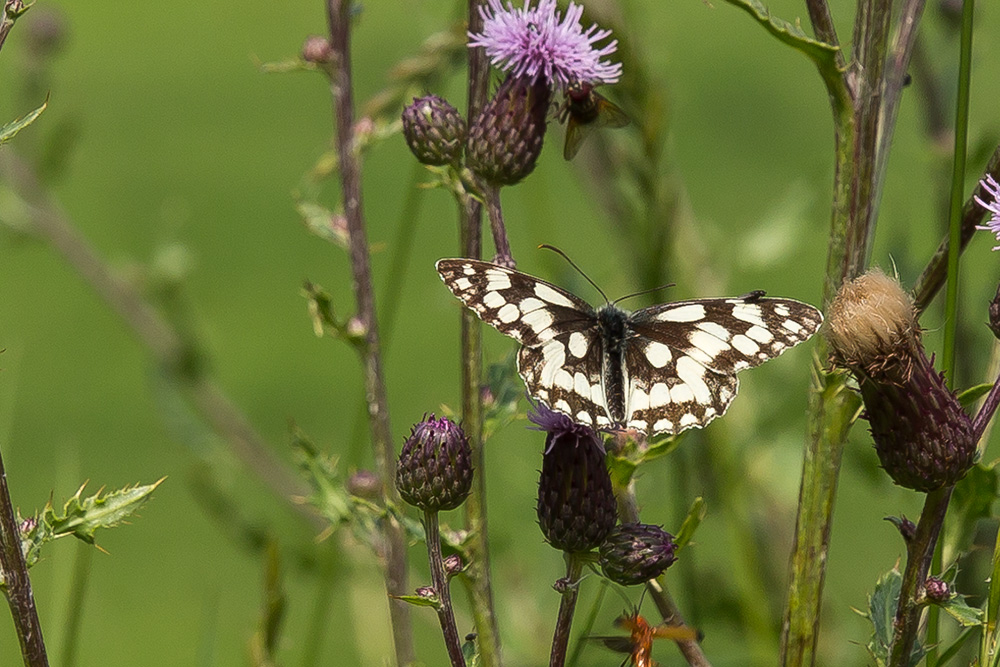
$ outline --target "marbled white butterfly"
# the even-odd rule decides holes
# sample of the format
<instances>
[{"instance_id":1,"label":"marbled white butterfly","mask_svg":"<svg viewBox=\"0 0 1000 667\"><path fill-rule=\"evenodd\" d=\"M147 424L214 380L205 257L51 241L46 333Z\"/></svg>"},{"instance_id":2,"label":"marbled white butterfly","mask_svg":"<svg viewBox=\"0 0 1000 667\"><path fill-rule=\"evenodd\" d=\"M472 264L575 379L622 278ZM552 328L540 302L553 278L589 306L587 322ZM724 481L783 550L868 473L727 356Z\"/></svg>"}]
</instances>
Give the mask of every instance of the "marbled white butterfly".
<instances>
[{"instance_id":1,"label":"marbled white butterfly","mask_svg":"<svg viewBox=\"0 0 1000 667\"><path fill-rule=\"evenodd\" d=\"M734 298L716 298L679 301L628 312L611 303L596 309L571 293L535 277L488 262L462 258L438 260L436 267L446 286L484 321L522 344L518 357L518 369L532 397L579 422L601 429L632 428L649 434L676 433L691 427L702 427L725 412L738 391L737 371L759 365L811 337L823 323L821 311L800 301L764 297L763 290Z\"/></svg>"}]
</instances>

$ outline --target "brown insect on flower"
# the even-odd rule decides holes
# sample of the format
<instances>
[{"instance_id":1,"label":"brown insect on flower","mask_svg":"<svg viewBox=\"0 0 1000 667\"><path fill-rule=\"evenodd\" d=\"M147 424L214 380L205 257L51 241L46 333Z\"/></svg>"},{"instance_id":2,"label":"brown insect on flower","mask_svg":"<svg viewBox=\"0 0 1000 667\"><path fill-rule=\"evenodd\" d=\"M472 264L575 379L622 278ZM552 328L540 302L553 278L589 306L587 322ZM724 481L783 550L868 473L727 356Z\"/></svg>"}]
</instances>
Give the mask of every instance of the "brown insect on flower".
<instances>
[{"instance_id":1,"label":"brown insect on flower","mask_svg":"<svg viewBox=\"0 0 1000 667\"><path fill-rule=\"evenodd\" d=\"M577 81L569 84L564 93L565 97L559 113L560 122L566 123L566 134L563 154L565 160L572 160L578 152L583 140L595 129L606 127L619 128L627 126L631 121L622 109L594 90L594 86L590 83Z\"/></svg>"},{"instance_id":2,"label":"brown insect on flower","mask_svg":"<svg viewBox=\"0 0 1000 667\"><path fill-rule=\"evenodd\" d=\"M669 639L675 641L690 641L698 639L698 632L689 626L666 624L652 625L636 610L630 614L625 613L615 621L617 626L629 632L628 636L593 636L589 638L600 642L613 651L628 654L627 658L621 663L622 667L628 665L632 667L655 667L659 664L652 659L652 650L654 639Z\"/></svg>"}]
</instances>

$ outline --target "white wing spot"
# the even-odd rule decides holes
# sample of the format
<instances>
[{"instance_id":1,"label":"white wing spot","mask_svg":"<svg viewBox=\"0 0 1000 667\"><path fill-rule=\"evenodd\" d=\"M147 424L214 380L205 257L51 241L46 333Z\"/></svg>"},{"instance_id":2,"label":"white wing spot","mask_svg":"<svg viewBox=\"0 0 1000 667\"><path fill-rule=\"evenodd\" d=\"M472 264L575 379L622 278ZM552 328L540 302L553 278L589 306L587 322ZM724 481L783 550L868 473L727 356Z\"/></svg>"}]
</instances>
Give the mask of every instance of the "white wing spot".
<instances>
[{"instance_id":1,"label":"white wing spot","mask_svg":"<svg viewBox=\"0 0 1000 667\"><path fill-rule=\"evenodd\" d=\"M692 345L705 353L711 361L722 352L730 349L730 345L726 342L711 334L697 329L690 334L689 340Z\"/></svg>"},{"instance_id":2,"label":"white wing spot","mask_svg":"<svg viewBox=\"0 0 1000 667\"><path fill-rule=\"evenodd\" d=\"M568 298L548 285L541 283L536 283L534 287L535 294L541 299L551 304L572 308L576 308L576 305Z\"/></svg>"},{"instance_id":3,"label":"white wing spot","mask_svg":"<svg viewBox=\"0 0 1000 667\"><path fill-rule=\"evenodd\" d=\"M555 386L567 391L572 390L574 386L574 378L569 372L564 369L559 369L554 376L554 382Z\"/></svg>"},{"instance_id":4,"label":"white wing spot","mask_svg":"<svg viewBox=\"0 0 1000 667\"><path fill-rule=\"evenodd\" d=\"M691 389L687 384L680 383L671 388L670 393L670 397L674 403L686 403L694 400L694 395Z\"/></svg>"},{"instance_id":5,"label":"white wing spot","mask_svg":"<svg viewBox=\"0 0 1000 667\"><path fill-rule=\"evenodd\" d=\"M691 413L687 413L682 415L679 422L681 427L686 427L699 425L699 421L697 417Z\"/></svg>"},{"instance_id":6,"label":"white wing spot","mask_svg":"<svg viewBox=\"0 0 1000 667\"><path fill-rule=\"evenodd\" d=\"M611 420L607 416L598 414L597 417L597 424L599 427L606 426L610 426Z\"/></svg>"},{"instance_id":7,"label":"white wing spot","mask_svg":"<svg viewBox=\"0 0 1000 667\"><path fill-rule=\"evenodd\" d=\"M519 307L522 313L526 314L533 311L545 308L545 304L540 300L533 297L529 297L520 301Z\"/></svg>"},{"instance_id":8,"label":"white wing spot","mask_svg":"<svg viewBox=\"0 0 1000 667\"><path fill-rule=\"evenodd\" d=\"M751 324L766 328L766 324L762 318L762 312L760 306L754 303L745 303L741 302L734 305L732 315L736 318Z\"/></svg>"},{"instance_id":9,"label":"white wing spot","mask_svg":"<svg viewBox=\"0 0 1000 667\"><path fill-rule=\"evenodd\" d=\"M497 292L492 291L485 294L482 300L483 304L492 309L496 309L499 308L507 303L505 298Z\"/></svg>"},{"instance_id":10,"label":"white wing spot","mask_svg":"<svg viewBox=\"0 0 1000 667\"><path fill-rule=\"evenodd\" d=\"M600 384L596 384L591 386L591 401L598 405L603 406L605 402L605 398L602 386Z\"/></svg>"},{"instance_id":11,"label":"white wing spot","mask_svg":"<svg viewBox=\"0 0 1000 667\"><path fill-rule=\"evenodd\" d=\"M745 333L748 337L760 343L770 343L774 338L772 332L765 328L755 325L754 325Z\"/></svg>"},{"instance_id":12,"label":"white wing spot","mask_svg":"<svg viewBox=\"0 0 1000 667\"><path fill-rule=\"evenodd\" d=\"M653 408L661 407L670 403L672 398L671 392L665 383L660 382L653 385L649 393L649 406Z\"/></svg>"},{"instance_id":13,"label":"white wing spot","mask_svg":"<svg viewBox=\"0 0 1000 667\"><path fill-rule=\"evenodd\" d=\"M678 376L690 389L693 394L695 400L700 404L707 405L712 403L712 395L710 390L704 379L705 368L689 357L682 357L678 359L676 367Z\"/></svg>"},{"instance_id":14,"label":"white wing spot","mask_svg":"<svg viewBox=\"0 0 1000 667\"><path fill-rule=\"evenodd\" d=\"M586 354L589 348L589 343L587 337L579 331L572 333L569 338L568 343L569 350L572 355L578 358L583 358Z\"/></svg>"},{"instance_id":15,"label":"white wing spot","mask_svg":"<svg viewBox=\"0 0 1000 667\"><path fill-rule=\"evenodd\" d=\"M633 385L630 395L627 408L630 413L640 410L645 410L649 408L650 404L650 399L648 394L640 387Z\"/></svg>"},{"instance_id":16,"label":"white wing spot","mask_svg":"<svg viewBox=\"0 0 1000 667\"><path fill-rule=\"evenodd\" d=\"M520 312L514 304L506 303L497 313L497 318L504 323L511 323L517 320L520 316Z\"/></svg>"},{"instance_id":17,"label":"white wing spot","mask_svg":"<svg viewBox=\"0 0 1000 667\"><path fill-rule=\"evenodd\" d=\"M485 272L488 283L487 281L486 290L503 290L511 288L511 284L509 275L502 271L495 269L490 269Z\"/></svg>"},{"instance_id":18,"label":"white wing spot","mask_svg":"<svg viewBox=\"0 0 1000 667\"><path fill-rule=\"evenodd\" d=\"M668 345L655 341L649 341L645 347L644 351L648 362L657 368L662 368L670 362L672 358L672 354Z\"/></svg>"},{"instance_id":19,"label":"white wing spot","mask_svg":"<svg viewBox=\"0 0 1000 667\"><path fill-rule=\"evenodd\" d=\"M545 387L552 387L554 384L555 374L561 369L565 362L565 348L563 344L557 340L551 340L542 347L543 363L541 373L539 380L540 384Z\"/></svg>"},{"instance_id":20,"label":"white wing spot","mask_svg":"<svg viewBox=\"0 0 1000 667\"><path fill-rule=\"evenodd\" d=\"M796 334L803 330L804 327L796 321L790 319L786 319L782 324L782 327ZM787 309L785 313L777 313L780 315L787 317L788 315Z\"/></svg>"},{"instance_id":21,"label":"white wing spot","mask_svg":"<svg viewBox=\"0 0 1000 667\"><path fill-rule=\"evenodd\" d=\"M558 399L552 407L556 410L569 414L572 411L567 401L563 399Z\"/></svg>"},{"instance_id":22,"label":"white wing spot","mask_svg":"<svg viewBox=\"0 0 1000 667\"><path fill-rule=\"evenodd\" d=\"M468 290L472 285L471 281L465 277L460 277L454 281L455 287L462 291Z\"/></svg>"},{"instance_id":23,"label":"white wing spot","mask_svg":"<svg viewBox=\"0 0 1000 667\"><path fill-rule=\"evenodd\" d=\"M584 411L581 411L576 414L575 420L579 422L588 425L593 425L593 420L590 414Z\"/></svg>"},{"instance_id":24,"label":"white wing spot","mask_svg":"<svg viewBox=\"0 0 1000 667\"><path fill-rule=\"evenodd\" d=\"M464 264L462 268L463 274L467 276L471 276L476 274L476 269L470 264Z\"/></svg>"},{"instance_id":25,"label":"white wing spot","mask_svg":"<svg viewBox=\"0 0 1000 667\"><path fill-rule=\"evenodd\" d=\"M755 355L760 349L759 345L745 335L737 334L730 342L733 347L745 355L750 356Z\"/></svg>"},{"instance_id":26,"label":"white wing spot","mask_svg":"<svg viewBox=\"0 0 1000 667\"><path fill-rule=\"evenodd\" d=\"M704 413L704 417L707 421L708 418L714 417L717 413L716 409L711 406L707 406Z\"/></svg>"},{"instance_id":27,"label":"white wing spot","mask_svg":"<svg viewBox=\"0 0 1000 667\"><path fill-rule=\"evenodd\" d=\"M636 429L645 432L648 428L648 423L646 420L638 419L627 421L627 427Z\"/></svg>"},{"instance_id":28,"label":"white wing spot","mask_svg":"<svg viewBox=\"0 0 1000 667\"><path fill-rule=\"evenodd\" d=\"M778 316L783 317L789 317L790 313L789 309L786 305L779 303L774 306L774 311Z\"/></svg>"},{"instance_id":29,"label":"white wing spot","mask_svg":"<svg viewBox=\"0 0 1000 667\"><path fill-rule=\"evenodd\" d=\"M654 433L656 433L673 430L673 423L668 419L664 418L659 420L654 423L653 428Z\"/></svg>"},{"instance_id":30,"label":"white wing spot","mask_svg":"<svg viewBox=\"0 0 1000 667\"><path fill-rule=\"evenodd\" d=\"M701 330L724 341L728 341L732 335L731 332L721 325L715 322L707 321L696 324L696 327Z\"/></svg>"},{"instance_id":31,"label":"white wing spot","mask_svg":"<svg viewBox=\"0 0 1000 667\"><path fill-rule=\"evenodd\" d=\"M704 319L705 315L705 311L704 306L697 304L690 304L672 308L658 314L654 317L657 321L672 322L691 322Z\"/></svg>"},{"instance_id":32,"label":"white wing spot","mask_svg":"<svg viewBox=\"0 0 1000 667\"><path fill-rule=\"evenodd\" d=\"M530 311L524 314L522 319L536 334L550 327L554 320L552 314L546 310L542 309ZM522 312L524 310L522 304Z\"/></svg>"},{"instance_id":33,"label":"white wing spot","mask_svg":"<svg viewBox=\"0 0 1000 667\"><path fill-rule=\"evenodd\" d=\"M573 378L574 382L573 390L578 394L583 397L589 398L592 394L591 390L591 386L587 376L580 372L576 372Z\"/></svg>"}]
</instances>

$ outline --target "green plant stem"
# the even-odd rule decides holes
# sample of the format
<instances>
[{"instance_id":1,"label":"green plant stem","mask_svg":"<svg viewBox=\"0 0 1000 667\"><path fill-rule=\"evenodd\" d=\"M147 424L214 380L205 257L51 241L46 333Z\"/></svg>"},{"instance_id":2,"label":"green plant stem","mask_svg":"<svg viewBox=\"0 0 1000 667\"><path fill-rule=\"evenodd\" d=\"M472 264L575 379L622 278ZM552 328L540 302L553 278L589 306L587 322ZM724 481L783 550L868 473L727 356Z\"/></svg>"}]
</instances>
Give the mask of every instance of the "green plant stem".
<instances>
[{"instance_id":1,"label":"green plant stem","mask_svg":"<svg viewBox=\"0 0 1000 667\"><path fill-rule=\"evenodd\" d=\"M64 636L61 649L61 659L59 663L62 667L73 667L77 662L77 651L79 639L79 633L83 618L84 603L94 546L80 542L76 545L74 561L74 568L71 581L69 606L64 627Z\"/></svg>"},{"instance_id":2,"label":"green plant stem","mask_svg":"<svg viewBox=\"0 0 1000 667\"><path fill-rule=\"evenodd\" d=\"M923 510L914 535L907 544L907 561L901 584L900 594L895 619L895 630L888 663L889 667L907 667L910 663L910 657L917 634L922 607L917 600L922 596L924 586L937 540L953 490L950 486L927 494Z\"/></svg>"},{"instance_id":3,"label":"green plant stem","mask_svg":"<svg viewBox=\"0 0 1000 667\"><path fill-rule=\"evenodd\" d=\"M465 662L462 650L461 641L456 626L447 573L444 567L441 548L439 517L438 511L424 511L425 540L428 553L429 567L435 592L439 602L436 609L452 667L465 667Z\"/></svg>"},{"instance_id":4,"label":"green plant stem","mask_svg":"<svg viewBox=\"0 0 1000 667\"><path fill-rule=\"evenodd\" d=\"M358 154L354 149L353 132L354 118L350 41L350 14L352 3L347 0L328 0L326 5L331 47L336 58L331 71L331 92L333 99L336 140L343 204L349 239L349 253L357 313L365 338L361 351L364 374L364 388L369 410L372 444L377 473L382 483L382 502L387 505L395 505L400 501L395 486L395 454L392 441L387 398L382 368L382 361L366 228L364 219ZM408 586L405 537L398 523L389 518L384 524L384 542L381 548L387 593L392 597L406 594ZM406 604L394 601L389 604L397 665L408 665L415 660L410 612Z\"/></svg>"},{"instance_id":5,"label":"green plant stem","mask_svg":"<svg viewBox=\"0 0 1000 667\"><path fill-rule=\"evenodd\" d=\"M561 589L562 596L551 648L549 667L563 667L566 657L568 644L576 603L578 598L580 579L583 567L583 559L577 554L566 553L567 571L566 577L557 583L557 590Z\"/></svg>"},{"instance_id":6,"label":"green plant stem","mask_svg":"<svg viewBox=\"0 0 1000 667\"><path fill-rule=\"evenodd\" d=\"M461 347L460 352L463 429L469 439L475 475L470 495L465 504L465 521L469 536L467 545L469 560L466 570L471 609L476 629L481 664L485 667L497 667L502 664L500 638L491 583L490 553L487 528L486 465L484 450L481 386L482 382L481 322L468 308L461 310ZM481 255L482 206L469 196L460 205L459 234L462 256L478 259ZM489 64L483 49L472 49L469 55L468 118L474 118L485 105L487 99ZM468 31L475 32L482 30L482 18L479 13L480 0L468 0Z\"/></svg>"},{"instance_id":7,"label":"green plant stem","mask_svg":"<svg viewBox=\"0 0 1000 667\"><path fill-rule=\"evenodd\" d=\"M2 10L0 10L0 48L1 50L9 33L21 13L27 9L24 6L22 0L4 0L4 4Z\"/></svg>"},{"instance_id":8,"label":"green plant stem","mask_svg":"<svg viewBox=\"0 0 1000 667\"><path fill-rule=\"evenodd\" d=\"M21 650L23 660L26 667L47 667L48 663L41 627L36 608L27 567L23 554L20 536L20 528L11 503L3 460L0 455L0 572L3 576L3 591L12 615Z\"/></svg>"},{"instance_id":9,"label":"green plant stem","mask_svg":"<svg viewBox=\"0 0 1000 667\"><path fill-rule=\"evenodd\" d=\"M971 57L973 30L974 0L964 0L963 5L960 47L960 62L958 88L956 104L952 182L950 204L948 269L942 357L942 369L949 387L954 387L955 334L957 329L958 265L960 250L962 208L967 150L969 104L971 77Z\"/></svg>"},{"instance_id":10,"label":"green plant stem","mask_svg":"<svg viewBox=\"0 0 1000 667\"><path fill-rule=\"evenodd\" d=\"M946 281L948 259L952 245L950 226L949 232L940 243L937 249L918 279L913 289L915 304L918 310L922 312L930 303ZM986 201L990 196L980 183L976 183L972 193L963 205L960 228L960 241L958 245L959 252L963 251L973 236L977 225L981 223L987 211L975 201L975 195ZM996 179L1000 179L1000 145L994 151L986 167L984 175L989 175Z\"/></svg>"}]
</instances>

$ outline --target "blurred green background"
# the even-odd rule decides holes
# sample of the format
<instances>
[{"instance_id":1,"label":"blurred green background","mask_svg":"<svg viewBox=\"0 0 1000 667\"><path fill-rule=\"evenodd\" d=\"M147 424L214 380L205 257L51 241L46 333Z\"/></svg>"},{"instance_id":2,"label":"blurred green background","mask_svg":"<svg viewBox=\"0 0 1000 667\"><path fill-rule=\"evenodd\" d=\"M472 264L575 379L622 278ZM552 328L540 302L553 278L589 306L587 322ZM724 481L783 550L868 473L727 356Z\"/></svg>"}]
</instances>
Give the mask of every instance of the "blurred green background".
<instances>
[{"instance_id":1,"label":"blurred green background","mask_svg":"<svg viewBox=\"0 0 1000 667\"><path fill-rule=\"evenodd\" d=\"M320 74L262 74L255 63L294 57L308 34L326 31L323 3L223 2L126 3L40 0L12 32L0 56L0 122L25 114L51 93L47 113L3 150L36 157L55 141L63 164L53 191L76 226L119 273L151 286L172 270L184 272L173 312L196 334L212 373L281 459L290 463L289 424L295 422L348 471L373 465L360 412L361 378L355 354L343 343L315 338L300 289L307 277L331 291L339 313L351 312L350 273L344 252L308 233L294 210L292 192L329 145L332 123L329 88ZM195 416L181 408L127 328L48 246L0 228L0 440L15 505L28 514L52 498L59 505L88 479L91 491L169 477L131 525L101 533L91 558L77 649L79 665L244 665L263 602L264 558L246 539L251 526L279 542L288 607L278 656L282 664L390 665L386 599L374 558L346 534L313 547L314 531L227 455ZM627 1L628 29L616 36L638 52L666 98L669 161L694 224L699 275L673 275L669 299L758 290L819 303L825 261L833 162L832 124L826 94L811 64L728 4ZM743 389L726 418L686 438L676 454L643 469L638 490L644 519L675 531L694 496L705 496L709 516L668 578L688 619L706 632L705 649L715 665L774 664L798 487L811 344L742 377ZM394 439L398 446L420 415L458 402L458 306L432 270L434 260L457 253L454 205L442 190L421 190L417 209L406 198L427 177L398 135L369 151L365 164L365 201L379 299L397 291L402 306L385 357ZM565 567L535 526L534 497L543 439L516 421L489 443L487 484L501 628L510 665L543 665L559 600L550 587ZM603 213L580 167L601 167L602 155L585 147L573 165L561 160L562 130L553 126L535 174L502 195L518 267L594 297L556 256L535 250L539 243L557 244L613 297L640 289L629 264L635 253ZM851 608L863 608L878 576L905 553L886 515L918 516L922 498L893 486L879 471L865 426L858 424L846 453L831 547L821 645L829 665L866 664L867 625ZM944 232L941 196L948 191L948 152L928 140L918 82L905 93L880 218L874 261L911 285ZM353 37L356 98L360 103L384 88L390 68L460 16L461 3L436 0L373 1L361 4ZM1000 274L986 234L974 239L963 261L959 386L988 380L992 339L982 322ZM973 70L970 187L1000 135L999 5L979 2ZM77 544L65 539L48 548L31 575L53 664L61 664ZM921 36L952 113L958 40L936 1L929 2ZM65 44L43 76L25 46L34 21L50 20L52 11L65 28ZM431 666L446 663L434 613L416 609L419 655ZM404 280L387 286L388 266L404 227L414 234ZM236 506L240 516L212 511L202 481L207 473ZM0 623L0 665L18 664L17 642L9 621ZM849 41L853 2L830 2L843 40ZM594 630L607 635L623 603L609 595ZM486 331L488 359L499 360L512 349L510 340ZM461 72L435 91L464 108ZM935 306L924 318L929 350L939 344L940 312ZM774 13L792 21L806 10L795 0L768 2ZM413 586L427 582L423 545L412 547ZM588 645L580 664L615 665L615 655ZM456 587L460 633L472 630L465 595ZM656 652L663 664L680 664L675 649L664 644ZM582 615L597 588L594 580L584 583ZM634 140L626 130L608 142Z\"/></svg>"}]
</instances>

